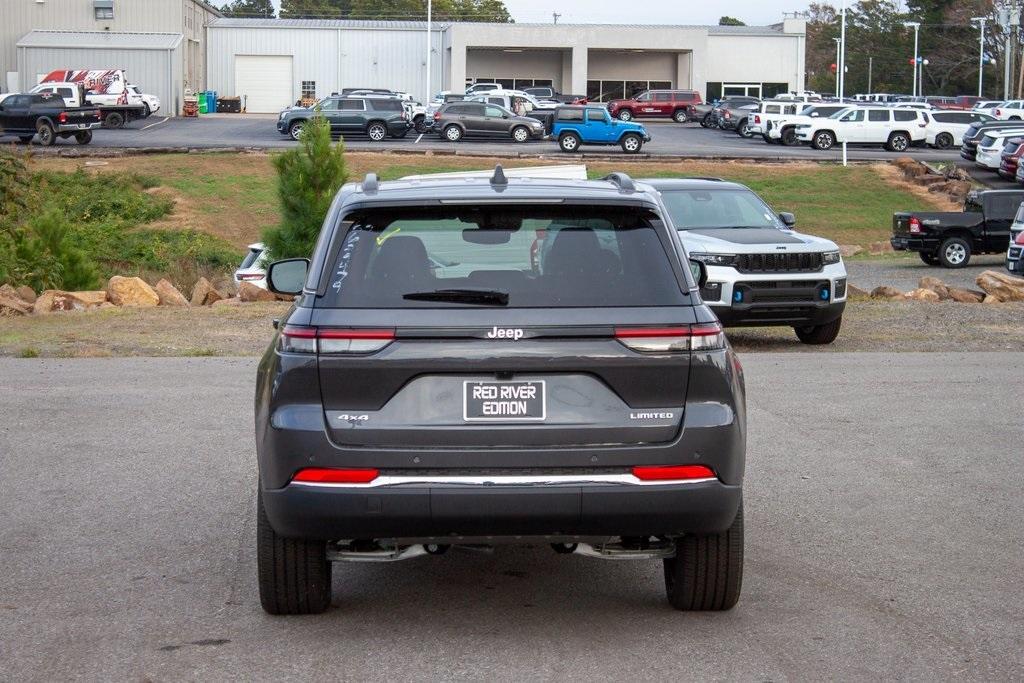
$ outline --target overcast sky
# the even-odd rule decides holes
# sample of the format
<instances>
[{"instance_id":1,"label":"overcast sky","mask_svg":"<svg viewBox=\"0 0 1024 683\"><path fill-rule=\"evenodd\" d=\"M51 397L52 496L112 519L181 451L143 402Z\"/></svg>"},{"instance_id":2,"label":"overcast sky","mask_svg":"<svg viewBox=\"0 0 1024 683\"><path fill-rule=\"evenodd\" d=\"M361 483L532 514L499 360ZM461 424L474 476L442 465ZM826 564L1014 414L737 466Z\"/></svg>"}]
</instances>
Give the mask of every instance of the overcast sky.
<instances>
[{"instance_id":1,"label":"overcast sky","mask_svg":"<svg viewBox=\"0 0 1024 683\"><path fill-rule=\"evenodd\" d=\"M731 0L726 3L715 3L704 0L660 0L644 2L638 5L627 0L504 0L505 4L517 22L544 23L552 21L552 11L557 11L562 15L559 21L569 23L608 23L717 24L719 18L724 14L738 18L749 25L764 25L779 22L785 12L807 9L809 2L805 0ZM280 0L273 0L276 6L280 7Z\"/></svg>"}]
</instances>

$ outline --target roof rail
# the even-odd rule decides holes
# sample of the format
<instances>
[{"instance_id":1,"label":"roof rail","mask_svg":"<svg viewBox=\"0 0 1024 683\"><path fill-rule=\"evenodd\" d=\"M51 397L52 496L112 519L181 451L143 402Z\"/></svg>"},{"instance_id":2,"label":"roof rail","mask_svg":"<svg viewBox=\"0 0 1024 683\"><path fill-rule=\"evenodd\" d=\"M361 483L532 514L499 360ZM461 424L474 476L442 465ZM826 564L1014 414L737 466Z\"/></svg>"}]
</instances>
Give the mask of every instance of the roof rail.
<instances>
[{"instance_id":1,"label":"roof rail","mask_svg":"<svg viewBox=\"0 0 1024 683\"><path fill-rule=\"evenodd\" d=\"M621 172L613 172L602 179L611 182L615 184L619 187L621 192L628 193L634 192L636 189L634 182L628 174Z\"/></svg>"},{"instance_id":2,"label":"roof rail","mask_svg":"<svg viewBox=\"0 0 1024 683\"><path fill-rule=\"evenodd\" d=\"M690 177L687 177L687 179L694 180L698 180L718 182L726 182L723 178L719 177L705 176L694 176Z\"/></svg>"},{"instance_id":3,"label":"roof rail","mask_svg":"<svg viewBox=\"0 0 1024 683\"><path fill-rule=\"evenodd\" d=\"M362 189L365 194L376 194L379 189L379 184L377 175L374 173L368 173L364 179L362 185Z\"/></svg>"},{"instance_id":4,"label":"roof rail","mask_svg":"<svg viewBox=\"0 0 1024 683\"><path fill-rule=\"evenodd\" d=\"M497 164L495 167L494 173L489 181L491 185L499 185L508 186L508 180L504 173L503 168L501 164Z\"/></svg>"}]
</instances>

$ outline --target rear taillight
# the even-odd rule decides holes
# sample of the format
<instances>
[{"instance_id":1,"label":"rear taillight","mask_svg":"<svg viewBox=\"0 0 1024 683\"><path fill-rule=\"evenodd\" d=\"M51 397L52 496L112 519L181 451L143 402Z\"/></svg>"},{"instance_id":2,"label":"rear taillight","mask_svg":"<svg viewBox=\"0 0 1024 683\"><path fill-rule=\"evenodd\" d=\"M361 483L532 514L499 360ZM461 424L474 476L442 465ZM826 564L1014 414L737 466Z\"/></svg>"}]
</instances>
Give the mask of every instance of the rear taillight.
<instances>
[{"instance_id":1,"label":"rear taillight","mask_svg":"<svg viewBox=\"0 0 1024 683\"><path fill-rule=\"evenodd\" d=\"M371 482L379 476L379 470L367 468L354 469L332 468L306 468L297 472L291 481L296 482L318 484L366 484Z\"/></svg>"},{"instance_id":2,"label":"rear taillight","mask_svg":"<svg viewBox=\"0 0 1024 683\"><path fill-rule=\"evenodd\" d=\"M439 111L438 111L433 114L433 119L434 121L438 121L441 119L441 115Z\"/></svg>"},{"instance_id":3,"label":"rear taillight","mask_svg":"<svg viewBox=\"0 0 1024 683\"><path fill-rule=\"evenodd\" d=\"M1001 111L1000 109L996 109L995 112L995 116L998 117L1001 115Z\"/></svg>"},{"instance_id":4,"label":"rear taillight","mask_svg":"<svg viewBox=\"0 0 1024 683\"><path fill-rule=\"evenodd\" d=\"M62 124L66 124L67 122L67 113L65 112L61 112L58 117L59 122Z\"/></svg>"},{"instance_id":5,"label":"rear taillight","mask_svg":"<svg viewBox=\"0 0 1024 683\"><path fill-rule=\"evenodd\" d=\"M615 337L618 341L633 350L646 353L685 352L721 349L725 347L725 338L719 323L708 323L667 327L640 327L616 328Z\"/></svg>"},{"instance_id":6,"label":"rear taillight","mask_svg":"<svg viewBox=\"0 0 1024 683\"><path fill-rule=\"evenodd\" d=\"M911 217L909 220L909 232L913 234L918 234L922 232L922 226L920 220L916 217Z\"/></svg>"},{"instance_id":7,"label":"rear taillight","mask_svg":"<svg viewBox=\"0 0 1024 683\"><path fill-rule=\"evenodd\" d=\"M286 325L279 336L279 350L288 353L357 354L364 354L381 350L395 339L394 329L341 329L306 327Z\"/></svg>"},{"instance_id":8,"label":"rear taillight","mask_svg":"<svg viewBox=\"0 0 1024 683\"><path fill-rule=\"evenodd\" d=\"M760 124L761 122L760 116L755 114L754 119L755 124Z\"/></svg>"},{"instance_id":9,"label":"rear taillight","mask_svg":"<svg viewBox=\"0 0 1024 683\"><path fill-rule=\"evenodd\" d=\"M678 481L715 479L716 475L712 469L702 465L683 465L679 466L639 466L631 468L633 476L642 481Z\"/></svg>"},{"instance_id":10,"label":"rear taillight","mask_svg":"<svg viewBox=\"0 0 1024 683\"><path fill-rule=\"evenodd\" d=\"M1024 245L1024 232L1021 232L1017 237L1015 241L1015 244L1020 245Z\"/></svg>"}]
</instances>

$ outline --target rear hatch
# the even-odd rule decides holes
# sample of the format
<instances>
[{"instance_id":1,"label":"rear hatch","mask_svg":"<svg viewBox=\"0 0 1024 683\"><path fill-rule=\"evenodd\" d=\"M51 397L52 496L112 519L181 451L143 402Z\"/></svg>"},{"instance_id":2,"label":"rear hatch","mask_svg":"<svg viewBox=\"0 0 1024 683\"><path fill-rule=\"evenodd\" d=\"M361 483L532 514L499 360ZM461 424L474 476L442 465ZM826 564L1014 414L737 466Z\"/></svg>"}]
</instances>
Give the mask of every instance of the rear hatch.
<instances>
[{"instance_id":1,"label":"rear hatch","mask_svg":"<svg viewBox=\"0 0 1024 683\"><path fill-rule=\"evenodd\" d=\"M312 311L311 324L319 329L319 378L328 434L337 445L366 447L469 448L544 448L656 444L672 441L679 432L687 391L691 346L721 338L716 328L697 325L680 264L668 256L674 248L667 230L635 207L599 206L470 206L367 210L355 216L330 261L334 264Z\"/></svg>"}]
</instances>

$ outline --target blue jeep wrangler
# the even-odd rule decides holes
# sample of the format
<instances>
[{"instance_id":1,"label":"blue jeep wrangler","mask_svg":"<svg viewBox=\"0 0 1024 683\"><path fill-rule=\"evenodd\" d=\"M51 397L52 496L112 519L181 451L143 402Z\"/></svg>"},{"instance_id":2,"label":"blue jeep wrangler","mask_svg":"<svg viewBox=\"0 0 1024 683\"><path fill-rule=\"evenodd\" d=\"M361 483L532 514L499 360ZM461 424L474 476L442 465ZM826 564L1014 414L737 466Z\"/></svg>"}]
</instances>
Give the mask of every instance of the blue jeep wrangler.
<instances>
[{"instance_id":1,"label":"blue jeep wrangler","mask_svg":"<svg viewBox=\"0 0 1024 683\"><path fill-rule=\"evenodd\" d=\"M642 124L622 121L612 118L605 108L597 106L564 106L556 109L553 117L551 135L557 139L562 152L577 152L581 144L614 145L618 143L626 153L638 153L645 142L650 141L651 137Z\"/></svg>"}]
</instances>

